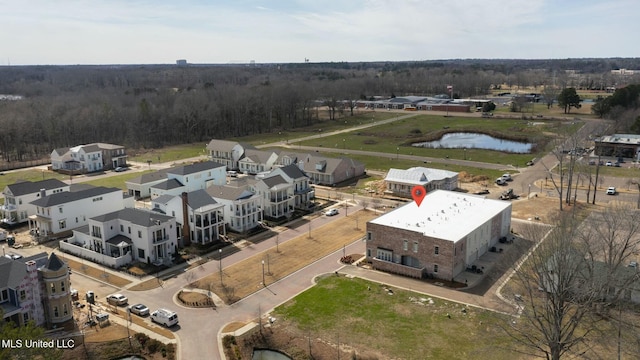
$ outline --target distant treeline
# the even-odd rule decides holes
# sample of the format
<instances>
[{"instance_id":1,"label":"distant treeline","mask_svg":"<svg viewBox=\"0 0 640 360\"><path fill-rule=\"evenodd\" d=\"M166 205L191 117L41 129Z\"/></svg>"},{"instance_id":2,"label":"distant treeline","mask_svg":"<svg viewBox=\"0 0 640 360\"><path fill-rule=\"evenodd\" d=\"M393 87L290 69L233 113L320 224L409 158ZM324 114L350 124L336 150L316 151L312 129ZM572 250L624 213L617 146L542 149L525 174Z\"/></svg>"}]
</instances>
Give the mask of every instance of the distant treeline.
<instances>
[{"instance_id":1,"label":"distant treeline","mask_svg":"<svg viewBox=\"0 0 640 360\"><path fill-rule=\"evenodd\" d=\"M621 82L609 70L620 68L639 68L637 59L569 59L565 60L457 60L406 62L219 65L34 66L0 66L0 94L23 95L23 101L0 101L0 153L4 161L27 160L48 156L54 148L94 142L105 142L122 144L130 148L151 148L180 143L207 142L213 138L226 138L302 127L348 115L352 107L343 105L343 100L368 99L375 96L430 95L445 93L447 85L453 85L456 97L484 95L502 85L537 88L547 85L594 89L601 89ZM331 107L330 119L325 120L316 108L319 104Z\"/></svg>"}]
</instances>

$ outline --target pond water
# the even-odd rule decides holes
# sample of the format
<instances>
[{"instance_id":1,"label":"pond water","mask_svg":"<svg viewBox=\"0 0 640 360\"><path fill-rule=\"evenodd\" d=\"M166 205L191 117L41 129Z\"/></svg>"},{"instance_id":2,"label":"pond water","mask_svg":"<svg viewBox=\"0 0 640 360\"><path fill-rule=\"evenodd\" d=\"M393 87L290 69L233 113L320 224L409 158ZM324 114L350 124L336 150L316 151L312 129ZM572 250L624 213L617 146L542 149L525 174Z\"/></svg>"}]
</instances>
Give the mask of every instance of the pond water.
<instances>
[{"instance_id":1,"label":"pond water","mask_svg":"<svg viewBox=\"0 0 640 360\"><path fill-rule=\"evenodd\" d=\"M274 350L262 349L254 349L252 357L252 360L292 360L292 358L284 354Z\"/></svg>"},{"instance_id":2,"label":"pond water","mask_svg":"<svg viewBox=\"0 0 640 360\"><path fill-rule=\"evenodd\" d=\"M475 133L461 132L459 133L449 133L444 135L441 139L433 141L417 143L412 144L412 146L430 148L468 148L485 149L509 152L514 153L530 153L533 145L529 143L500 139L485 134Z\"/></svg>"}]
</instances>

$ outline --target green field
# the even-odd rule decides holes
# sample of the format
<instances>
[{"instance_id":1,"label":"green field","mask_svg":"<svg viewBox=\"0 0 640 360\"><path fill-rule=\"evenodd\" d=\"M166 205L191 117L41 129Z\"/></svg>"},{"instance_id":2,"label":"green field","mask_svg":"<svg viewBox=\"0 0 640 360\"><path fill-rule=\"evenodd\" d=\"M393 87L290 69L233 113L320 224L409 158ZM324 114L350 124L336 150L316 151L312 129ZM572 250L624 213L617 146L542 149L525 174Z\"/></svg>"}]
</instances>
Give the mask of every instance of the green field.
<instances>
[{"instance_id":1,"label":"green field","mask_svg":"<svg viewBox=\"0 0 640 360\"><path fill-rule=\"evenodd\" d=\"M142 174L153 172L153 170L146 170L142 172L138 172L122 173L121 175L117 175L84 182L87 184L95 186L112 187L122 189L126 191L126 186L125 182L129 180L144 175Z\"/></svg>"},{"instance_id":2,"label":"green field","mask_svg":"<svg viewBox=\"0 0 640 360\"><path fill-rule=\"evenodd\" d=\"M542 121L534 123L525 120L515 119L490 119L459 117L448 117L428 115L419 115L415 117L350 133L336 135L302 142L301 145L308 146L384 152L394 156L401 154L438 158L463 159L490 163L523 166L533 158L542 156L548 151L547 145L552 138L548 133L569 132L574 132L582 123L576 122ZM467 149L422 148L410 146L412 143L438 139L443 133L456 131L479 132L507 139L526 141L537 145L532 154L516 154L496 151L471 148Z\"/></svg>"},{"instance_id":3,"label":"green field","mask_svg":"<svg viewBox=\"0 0 640 360\"><path fill-rule=\"evenodd\" d=\"M519 355L511 350L511 338L500 328L507 322L507 317L491 312L403 290L393 288L393 296L382 285L355 278L329 276L319 280L318 284L274 310L274 316L291 322L301 334L307 334L334 343L338 341L343 345L353 347L361 353L368 350L383 354L384 358L405 359L516 359Z\"/></svg>"},{"instance_id":4,"label":"green field","mask_svg":"<svg viewBox=\"0 0 640 360\"><path fill-rule=\"evenodd\" d=\"M49 179L68 180L70 178L66 175L59 174L48 170L26 169L28 170L20 170L11 172L7 172L3 173L0 177L0 189L4 190L4 188L8 185L24 181L30 181L34 182Z\"/></svg>"},{"instance_id":5,"label":"green field","mask_svg":"<svg viewBox=\"0 0 640 360\"><path fill-rule=\"evenodd\" d=\"M278 142L286 142L294 139L335 131L342 130L365 124L369 124L373 122L385 120L407 114L400 114L392 112L374 111L364 111L358 110L354 116L348 116L334 120L325 120L312 126L286 130L282 130L275 132L228 139L251 144L256 146Z\"/></svg>"}]
</instances>

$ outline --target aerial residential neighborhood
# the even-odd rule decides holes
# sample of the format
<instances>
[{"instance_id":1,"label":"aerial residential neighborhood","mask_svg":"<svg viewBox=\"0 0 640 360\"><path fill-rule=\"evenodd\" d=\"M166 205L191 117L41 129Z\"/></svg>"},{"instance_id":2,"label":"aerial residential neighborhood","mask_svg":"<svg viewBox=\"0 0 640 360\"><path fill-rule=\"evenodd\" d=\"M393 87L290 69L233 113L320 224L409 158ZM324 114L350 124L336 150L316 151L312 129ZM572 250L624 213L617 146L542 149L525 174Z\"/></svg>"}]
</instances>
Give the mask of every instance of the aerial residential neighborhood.
<instances>
[{"instance_id":1,"label":"aerial residential neighborhood","mask_svg":"<svg viewBox=\"0 0 640 360\"><path fill-rule=\"evenodd\" d=\"M20 132L0 114L7 129L0 134L2 200L0 206L0 302L5 334L20 334L0 344L1 358L27 356L18 345L31 337L62 344L34 354L35 358L118 359L131 355L152 359L252 359L273 356L279 359L424 359L483 358L574 357L605 358L615 350L624 359L637 353L637 305L640 301L640 230L638 224L640 149L635 119L640 90L635 71L612 72L587 61L556 60L553 72L543 60L501 64L519 74L518 85L492 61L468 61L354 65L308 64L310 69L283 66L195 66L181 59L176 64L133 68L61 69L78 89L86 87L90 111L70 114L47 97L51 113L31 99L49 90L37 88L24 97L0 97L0 105L43 119L45 125ZM37 86L59 86L45 69L29 67ZM21 81L0 66L0 76L19 90ZM31 145L19 146L9 140L26 136L38 132ZM104 86L115 91L113 97L99 101ZM551 333L570 339L558 349ZM87 121L57 123L62 114Z\"/></svg>"}]
</instances>

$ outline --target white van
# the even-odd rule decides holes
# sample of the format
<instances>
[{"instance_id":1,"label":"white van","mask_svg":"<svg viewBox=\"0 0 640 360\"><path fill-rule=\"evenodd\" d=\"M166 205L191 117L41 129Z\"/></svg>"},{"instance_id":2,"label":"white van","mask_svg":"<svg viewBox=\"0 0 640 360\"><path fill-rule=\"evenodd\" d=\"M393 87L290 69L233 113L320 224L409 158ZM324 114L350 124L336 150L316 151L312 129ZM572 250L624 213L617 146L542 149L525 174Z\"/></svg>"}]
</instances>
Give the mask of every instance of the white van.
<instances>
[{"instance_id":1,"label":"white van","mask_svg":"<svg viewBox=\"0 0 640 360\"><path fill-rule=\"evenodd\" d=\"M150 317L152 321L165 326L166 327L170 327L174 325L178 324L178 316L175 312L165 309L161 308L151 313Z\"/></svg>"},{"instance_id":2,"label":"white van","mask_svg":"<svg viewBox=\"0 0 640 360\"><path fill-rule=\"evenodd\" d=\"M227 176L232 177L237 177L238 175L239 174L235 171L227 171Z\"/></svg>"}]
</instances>

